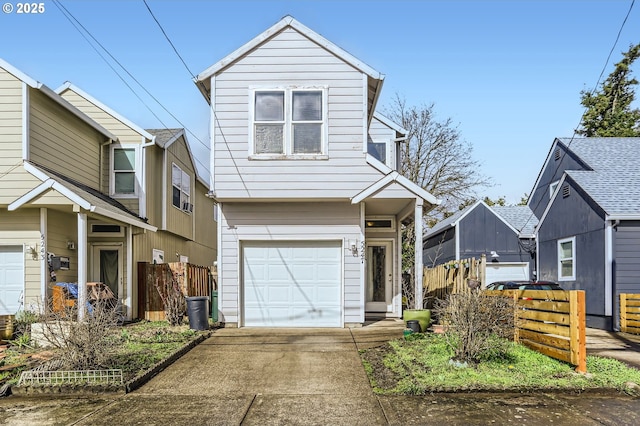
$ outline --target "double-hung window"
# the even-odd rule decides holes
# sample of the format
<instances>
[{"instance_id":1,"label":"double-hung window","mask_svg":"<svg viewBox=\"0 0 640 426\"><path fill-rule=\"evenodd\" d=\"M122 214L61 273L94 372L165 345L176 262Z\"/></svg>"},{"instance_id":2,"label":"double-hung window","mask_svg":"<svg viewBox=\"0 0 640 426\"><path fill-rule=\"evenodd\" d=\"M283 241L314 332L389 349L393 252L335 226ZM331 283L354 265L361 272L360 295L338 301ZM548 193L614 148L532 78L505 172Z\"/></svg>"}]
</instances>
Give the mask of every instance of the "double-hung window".
<instances>
[{"instance_id":1,"label":"double-hung window","mask_svg":"<svg viewBox=\"0 0 640 426\"><path fill-rule=\"evenodd\" d=\"M112 170L111 191L113 195L128 196L132 196L137 194L136 185L136 167L137 161L136 156L137 150L133 147L114 147L112 150Z\"/></svg>"},{"instance_id":2,"label":"double-hung window","mask_svg":"<svg viewBox=\"0 0 640 426\"><path fill-rule=\"evenodd\" d=\"M253 91L253 119L252 128L253 144L251 154L257 157L278 158L314 157L326 154L326 131L325 90L310 88L304 89L259 90Z\"/></svg>"},{"instance_id":3,"label":"double-hung window","mask_svg":"<svg viewBox=\"0 0 640 426\"><path fill-rule=\"evenodd\" d=\"M575 236L567 239L558 240L558 280L563 281L576 280L576 255Z\"/></svg>"},{"instance_id":4,"label":"double-hung window","mask_svg":"<svg viewBox=\"0 0 640 426\"><path fill-rule=\"evenodd\" d=\"M176 164L172 164L172 205L184 211L188 212L192 212L192 205L190 202L190 176L186 173Z\"/></svg>"}]
</instances>

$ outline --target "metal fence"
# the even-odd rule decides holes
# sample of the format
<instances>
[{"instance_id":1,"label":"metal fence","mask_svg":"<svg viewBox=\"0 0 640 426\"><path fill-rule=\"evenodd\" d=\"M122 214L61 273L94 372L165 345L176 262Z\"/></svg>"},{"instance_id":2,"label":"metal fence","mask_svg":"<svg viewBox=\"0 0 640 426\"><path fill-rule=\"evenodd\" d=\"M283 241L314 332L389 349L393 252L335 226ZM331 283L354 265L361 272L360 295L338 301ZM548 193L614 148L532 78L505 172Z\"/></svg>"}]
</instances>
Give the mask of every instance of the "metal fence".
<instances>
[{"instance_id":1,"label":"metal fence","mask_svg":"<svg viewBox=\"0 0 640 426\"><path fill-rule=\"evenodd\" d=\"M90 383L95 384L123 384L123 371L120 369L111 369L109 370L79 370L57 371L26 371L22 372L18 383L19 386L28 385L42 385L65 384Z\"/></svg>"}]
</instances>

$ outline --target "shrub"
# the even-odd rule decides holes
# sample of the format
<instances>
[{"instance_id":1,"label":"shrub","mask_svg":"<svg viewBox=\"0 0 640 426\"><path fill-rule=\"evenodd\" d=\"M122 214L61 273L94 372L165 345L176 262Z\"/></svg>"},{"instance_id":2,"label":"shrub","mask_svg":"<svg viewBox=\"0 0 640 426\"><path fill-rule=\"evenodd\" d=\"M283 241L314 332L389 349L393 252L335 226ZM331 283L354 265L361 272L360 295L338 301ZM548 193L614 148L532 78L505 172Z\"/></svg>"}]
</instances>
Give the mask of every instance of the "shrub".
<instances>
[{"instance_id":1,"label":"shrub","mask_svg":"<svg viewBox=\"0 0 640 426\"><path fill-rule=\"evenodd\" d=\"M453 294L449 295L446 300L438 300L435 304L435 311L441 322L447 325L444 335L446 342L453 349L457 361L475 364L482 360L505 356L509 348L508 339L513 337L515 307L513 298L486 295L479 290L473 290L469 293Z\"/></svg>"},{"instance_id":2,"label":"shrub","mask_svg":"<svg viewBox=\"0 0 640 426\"><path fill-rule=\"evenodd\" d=\"M160 275L155 278L155 287L162 300L166 319L170 325L175 326L179 325L182 323L186 310L186 299L181 290L177 279L174 273L167 269L164 279Z\"/></svg>"}]
</instances>

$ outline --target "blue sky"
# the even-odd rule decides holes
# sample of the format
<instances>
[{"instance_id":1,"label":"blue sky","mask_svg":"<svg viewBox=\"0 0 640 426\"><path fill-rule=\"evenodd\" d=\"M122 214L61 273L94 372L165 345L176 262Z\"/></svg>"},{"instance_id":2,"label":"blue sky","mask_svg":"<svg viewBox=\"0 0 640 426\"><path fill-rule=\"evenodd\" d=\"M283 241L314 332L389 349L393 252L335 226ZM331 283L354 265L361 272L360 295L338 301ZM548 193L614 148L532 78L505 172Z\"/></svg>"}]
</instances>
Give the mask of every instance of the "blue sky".
<instances>
[{"instance_id":1,"label":"blue sky","mask_svg":"<svg viewBox=\"0 0 640 426\"><path fill-rule=\"evenodd\" d=\"M378 106L382 110L398 94L411 105L434 104L439 119L452 118L463 138L473 144L473 157L481 163L481 172L493 179L495 186L481 190L478 196L506 197L508 202L518 202L522 194L530 192L554 137L570 137L581 118L580 90L594 88L632 0L582 1L549 0L527 1L398 1L378 0L202 1L146 0L192 72L198 74L288 14L387 76ZM130 90L64 16L53 1L45 1L43 14L0 13L0 57L35 79L54 89L68 80L144 128L187 126L190 143L201 167L208 165L208 111L206 102L141 1L68 1L61 2L75 17L171 114L167 113L101 50L136 93ZM603 77L608 75L629 45L640 42L640 5L634 5Z\"/></svg>"}]
</instances>

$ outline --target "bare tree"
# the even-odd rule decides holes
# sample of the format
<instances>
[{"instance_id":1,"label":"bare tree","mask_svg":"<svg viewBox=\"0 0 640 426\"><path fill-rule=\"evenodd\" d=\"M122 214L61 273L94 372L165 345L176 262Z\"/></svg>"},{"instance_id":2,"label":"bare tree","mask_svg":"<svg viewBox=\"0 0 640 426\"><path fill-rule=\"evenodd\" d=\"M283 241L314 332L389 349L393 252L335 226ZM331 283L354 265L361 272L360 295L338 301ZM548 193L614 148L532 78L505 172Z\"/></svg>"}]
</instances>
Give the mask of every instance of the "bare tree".
<instances>
[{"instance_id":1,"label":"bare tree","mask_svg":"<svg viewBox=\"0 0 640 426\"><path fill-rule=\"evenodd\" d=\"M464 140L450 118L440 121L435 117L434 104L418 106L408 106L405 99L396 95L390 107L385 109L385 115L408 131L408 143L403 144L401 151L401 174L444 202L426 215L425 219L440 218L444 212L457 210L457 206L475 195L477 188L490 186L491 181L479 171L479 162L473 158L473 146Z\"/></svg>"}]
</instances>

